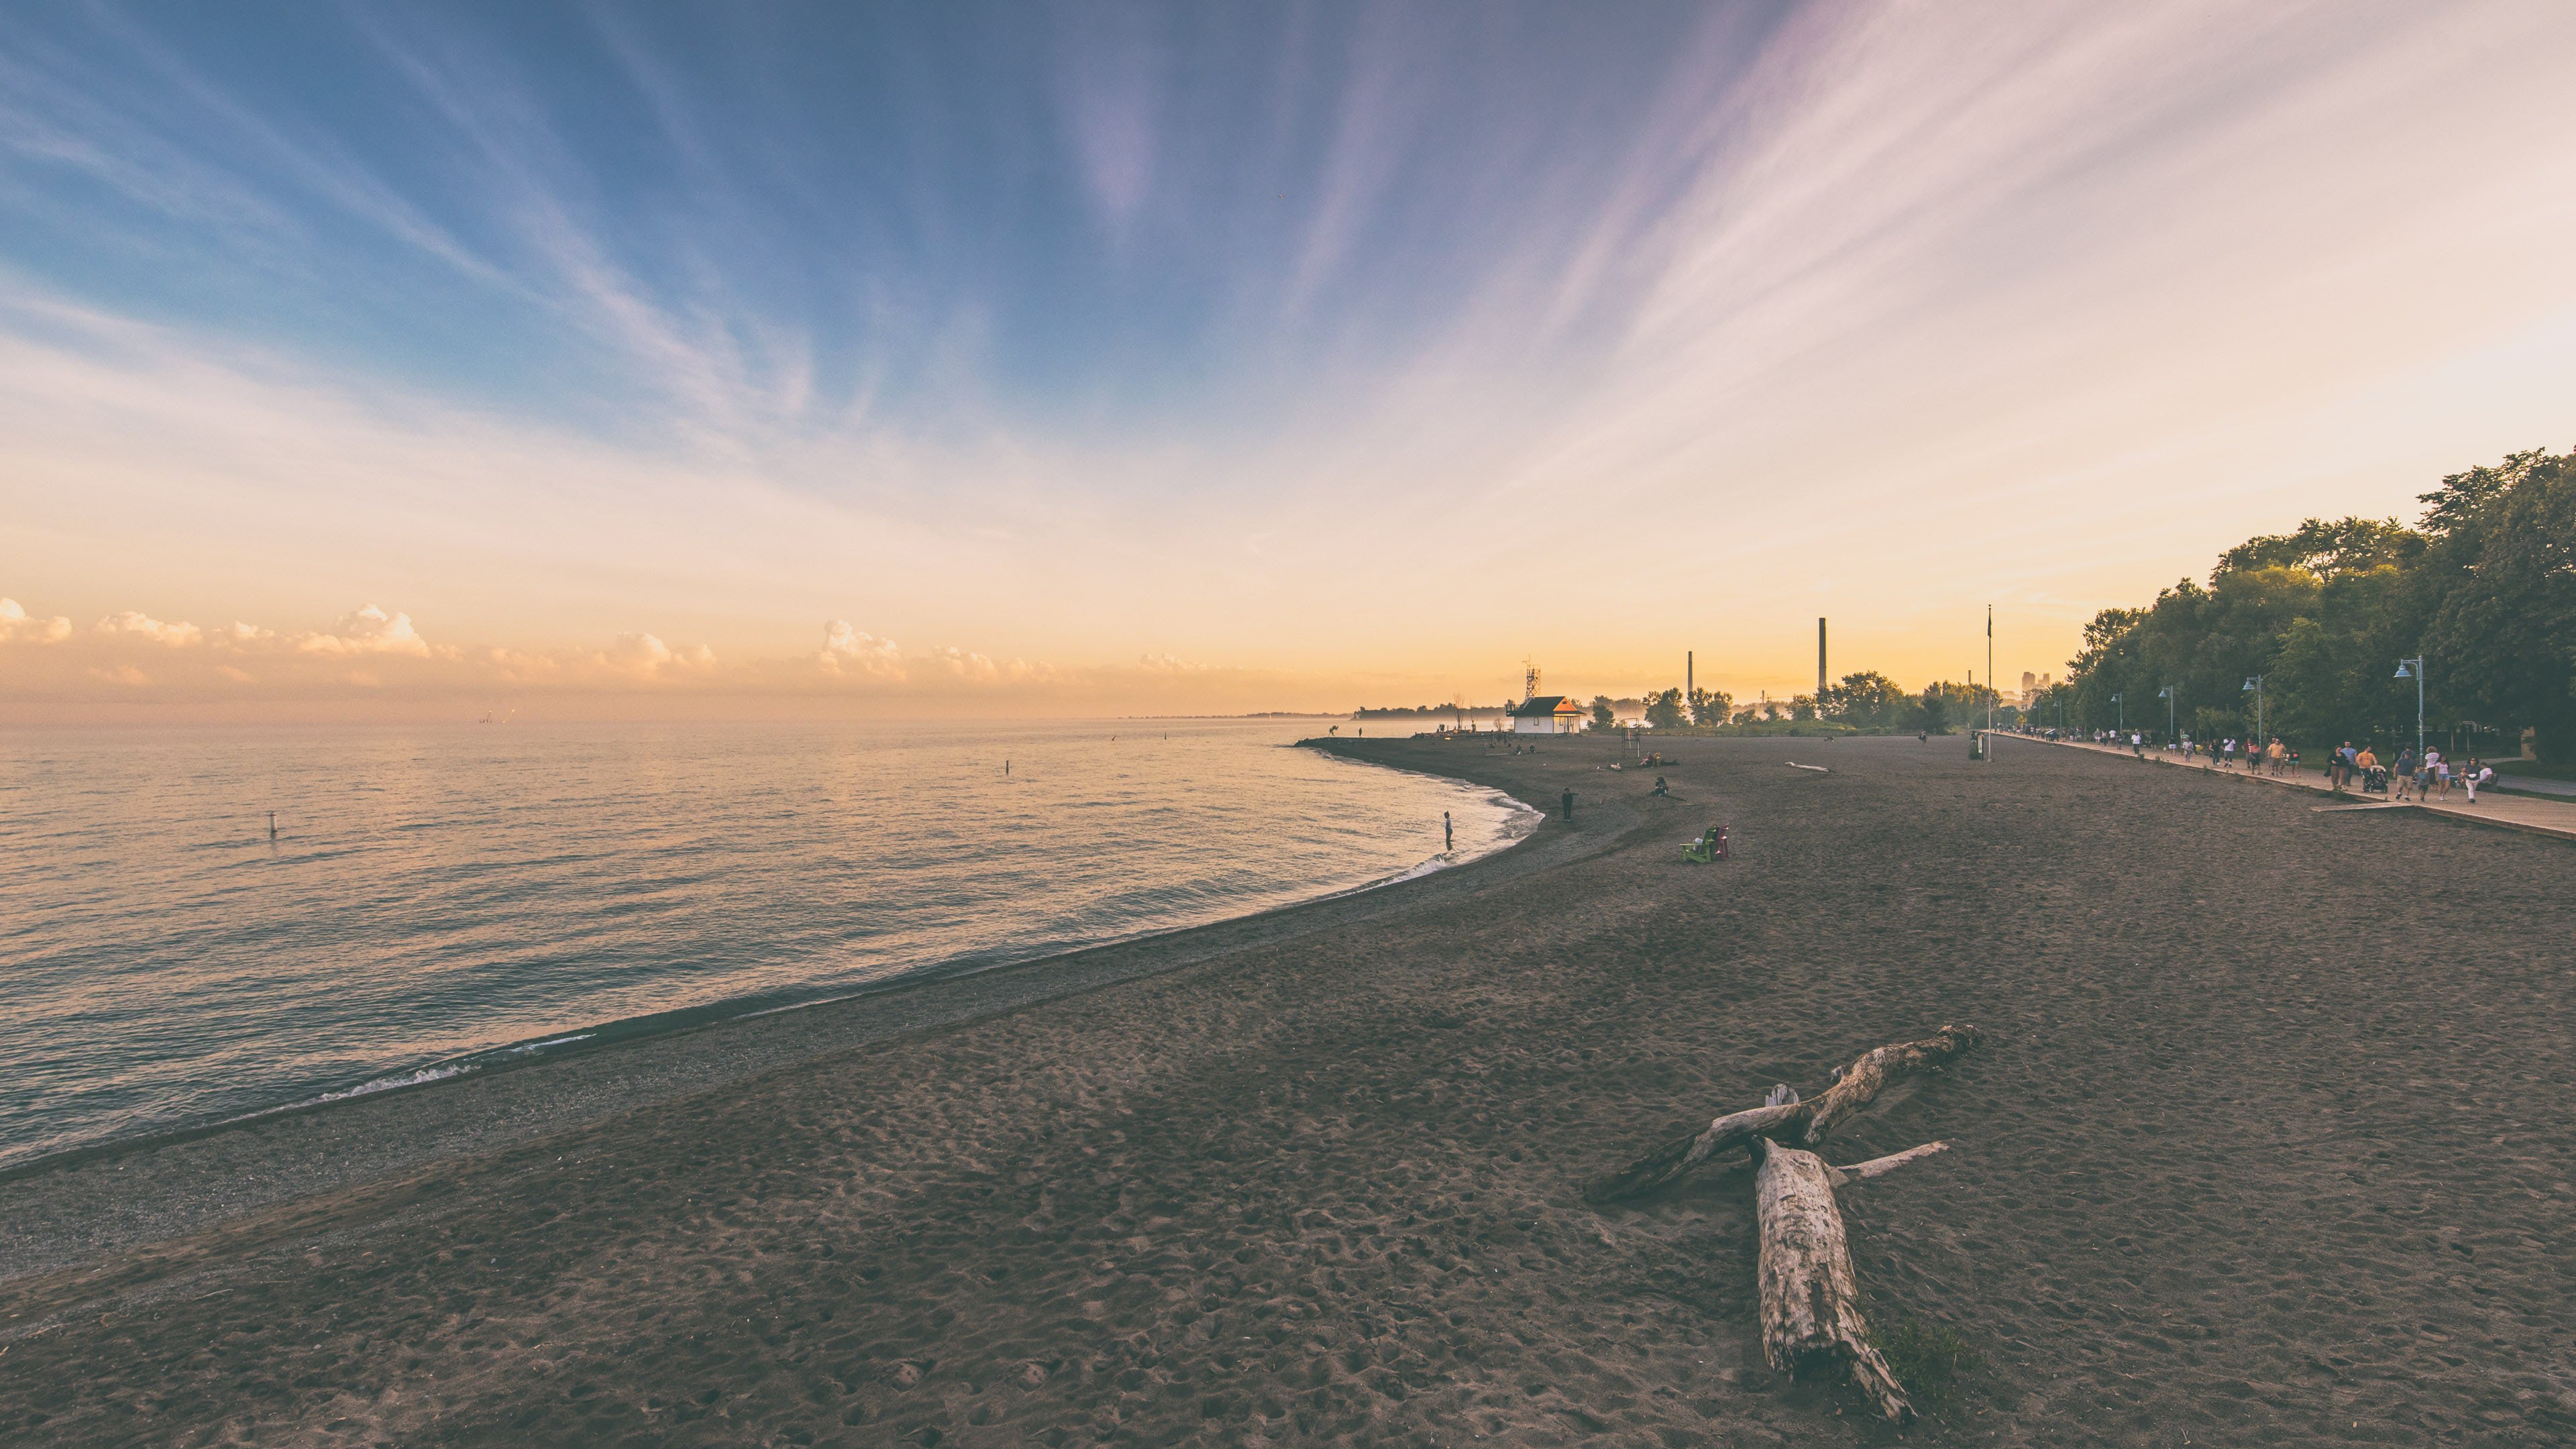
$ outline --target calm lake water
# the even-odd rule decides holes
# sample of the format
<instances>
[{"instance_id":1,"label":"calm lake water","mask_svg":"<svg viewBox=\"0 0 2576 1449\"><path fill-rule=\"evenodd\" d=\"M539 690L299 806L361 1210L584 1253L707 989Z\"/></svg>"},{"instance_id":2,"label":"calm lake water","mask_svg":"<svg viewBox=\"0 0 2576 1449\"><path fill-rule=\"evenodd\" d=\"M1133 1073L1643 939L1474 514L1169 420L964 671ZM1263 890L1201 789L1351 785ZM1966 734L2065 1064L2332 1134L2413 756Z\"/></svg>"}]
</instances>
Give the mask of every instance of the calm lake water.
<instances>
[{"instance_id":1,"label":"calm lake water","mask_svg":"<svg viewBox=\"0 0 2576 1449\"><path fill-rule=\"evenodd\" d=\"M1323 726L1313 721L1126 722L995 725L526 725L317 730L19 730L0 737L0 1163L94 1141L443 1076L569 1044L840 996L917 973L962 971L1214 920L1376 883L1499 848L1533 819L1494 793L1286 747ZM1442 811L1456 820L1456 852L1442 856Z\"/></svg>"}]
</instances>

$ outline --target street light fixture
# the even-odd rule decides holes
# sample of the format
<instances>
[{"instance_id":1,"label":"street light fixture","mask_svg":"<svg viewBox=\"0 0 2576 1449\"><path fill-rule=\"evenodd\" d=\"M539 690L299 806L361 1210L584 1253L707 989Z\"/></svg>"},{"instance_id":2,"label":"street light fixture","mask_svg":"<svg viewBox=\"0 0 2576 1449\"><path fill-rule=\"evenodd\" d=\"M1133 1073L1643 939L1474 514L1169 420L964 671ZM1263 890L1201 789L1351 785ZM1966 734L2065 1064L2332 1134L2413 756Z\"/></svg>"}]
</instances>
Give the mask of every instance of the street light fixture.
<instances>
[{"instance_id":1,"label":"street light fixture","mask_svg":"<svg viewBox=\"0 0 2576 1449\"><path fill-rule=\"evenodd\" d=\"M2110 698L2118 708L2115 718L2119 728L2125 729L2124 692L2113 694Z\"/></svg>"},{"instance_id":2,"label":"street light fixture","mask_svg":"<svg viewBox=\"0 0 2576 1449\"><path fill-rule=\"evenodd\" d=\"M2158 696L2168 702L2168 730L2166 738L2166 748L2170 749L2177 736L2175 713L2178 696L2178 686L2169 683L2160 689Z\"/></svg>"},{"instance_id":3,"label":"street light fixture","mask_svg":"<svg viewBox=\"0 0 2576 1449\"><path fill-rule=\"evenodd\" d=\"M2264 684L2267 676L2259 675L2247 677L2240 692L2253 692L2257 695L2258 723L2256 742L2258 748L2266 738L2264 706Z\"/></svg>"},{"instance_id":4,"label":"street light fixture","mask_svg":"<svg viewBox=\"0 0 2576 1449\"><path fill-rule=\"evenodd\" d=\"M2424 677L2426 672L2424 657L2419 655L2409 659L2401 657L2394 678L2402 680L2412 677L2418 685L2418 744L2415 758L2420 762L2424 757Z\"/></svg>"}]
</instances>

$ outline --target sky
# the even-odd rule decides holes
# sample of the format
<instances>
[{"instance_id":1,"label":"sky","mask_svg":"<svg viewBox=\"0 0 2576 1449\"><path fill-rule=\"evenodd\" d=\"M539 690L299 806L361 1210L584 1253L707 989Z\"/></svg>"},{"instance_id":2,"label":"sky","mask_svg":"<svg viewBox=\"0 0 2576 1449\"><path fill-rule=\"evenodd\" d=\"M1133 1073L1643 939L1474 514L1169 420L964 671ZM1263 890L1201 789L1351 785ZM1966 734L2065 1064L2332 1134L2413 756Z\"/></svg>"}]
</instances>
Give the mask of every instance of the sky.
<instances>
[{"instance_id":1,"label":"sky","mask_svg":"<svg viewBox=\"0 0 2576 1449\"><path fill-rule=\"evenodd\" d=\"M1747 698L1813 687L1815 619L1831 617L1834 673L1875 668L1910 686L1985 672L1985 610L1994 608L1997 671L2061 670L2087 617L2206 571L2221 548L2315 515L2405 516L2444 473L2576 437L2576 7L2560 3L1143 6L513 4L17 5L0 20L0 719L358 713L1213 713L1517 697L1524 659L1553 691L1630 693L1696 678Z\"/></svg>"}]
</instances>

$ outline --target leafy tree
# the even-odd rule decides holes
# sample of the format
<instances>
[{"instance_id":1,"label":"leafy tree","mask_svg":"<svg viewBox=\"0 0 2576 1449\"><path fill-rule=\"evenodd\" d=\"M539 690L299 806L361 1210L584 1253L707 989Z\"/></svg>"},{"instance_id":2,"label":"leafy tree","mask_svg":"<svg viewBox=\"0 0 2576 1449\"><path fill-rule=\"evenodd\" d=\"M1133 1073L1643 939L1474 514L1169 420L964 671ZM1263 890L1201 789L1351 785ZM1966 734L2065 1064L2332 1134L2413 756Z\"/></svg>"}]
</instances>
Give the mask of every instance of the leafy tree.
<instances>
[{"instance_id":1,"label":"leafy tree","mask_svg":"<svg viewBox=\"0 0 2576 1449\"><path fill-rule=\"evenodd\" d=\"M1650 693L1647 697L1644 714L1647 724L1659 729L1678 729L1685 721L1683 693L1678 687Z\"/></svg>"},{"instance_id":2,"label":"leafy tree","mask_svg":"<svg viewBox=\"0 0 2576 1449\"><path fill-rule=\"evenodd\" d=\"M2294 533L2254 538L2222 554L2206 585L2183 579L2144 608L2106 609L2086 628L2082 650L2070 666L2069 722L2084 728L2112 723L2123 695L2131 723L2162 723L2152 702L2167 685L2180 690L2181 714L2199 733L2250 734L2255 720L2246 678L2263 675L2265 700L2279 731L2302 741L2412 739L2416 681L2393 679L2397 659L2424 656L2427 718L2446 725L2474 709L2479 727L2517 734L2527 725L2543 758L2576 758L2576 455L2529 451L2447 477L2426 495L2420 529L2373 519L2307 520Z\"/></svg>"},{"instance_id":3,"label":"leafy tree","mask_svg":"<svg viewBox=\"0 0 2576 1449\"><path fill-rule=\"evenodd\" d=\"M1729 718L1733 703L1731 697L1723 692L1697 688L1689 697L1688 703L1691 720L1695 725L1706 727L1725 724Z\"/></svg>"},{"instance_id":4,"label":"leafy tree","mask_svg":"<svg viewBox=\"0 0 2576 1449\"><path fill-rule=\"evenodd\" d=\"M1949 719L1948 702L1938 684L1925 687L1917 704L1918 727L1930 733L1947 733Z\"/></svg>"},{"instance_id":5,"label":"leafy tree","mask_svg":"<svg viewBox=\"0 0 2576 1449\"><path fill-rule=\"evenodd\" d=\"M1616 713L1613 701L1607 695L1596 695L1590 703L1591 726L1594 730L1607 731L1616 728Z\"/></svg>"},{"instance_id":6,"label":"leafy tree","mask_svg":"<svg viewBox=\"0 0 2576 1449\"><path fill-rule=\"evenodd\" d=\"M1904 721L1909 700L1905 691L1885 675L1872 671L1847 675L1837 684L1828 686L1817 702L1824 717L1864 728L1892 727Z\"/></svg>"},{"instance_id":7,"label":"leafy tree","mask_svg":"<svg viewBox=\"0 0 2576 1449\"><path fill-rule=\"evenodd\" d=\"M2292 534L2257 537L2222 553L2212 577L2213 587L2226 575L2271 567L2291 569L2322 579L2345 573L2387 567L2406 567L2422 554L2425 537L2393 520L2374 520L2351 517L2332 522L2309 518Z\"/></svg>"},{"instance_id":8,"label":"leafy tree","mask_svg":"<svg viewBox=\"0 0 2576 1449\"><path fill-rule=\"evenodd\" d=\"M2444 682L2449 695L2473 704L2485 715L2518 720L2533 726L2536 752L2552 763L2576 762L2576 454L2552 458L2527 453L2508 457L2505 468L2460 487L2454 479L2429 499L2447 534L2457 533L2472 562L2443 598L2431 622L2427 653L2430 682Z\"/></svg>"}]
</instances>

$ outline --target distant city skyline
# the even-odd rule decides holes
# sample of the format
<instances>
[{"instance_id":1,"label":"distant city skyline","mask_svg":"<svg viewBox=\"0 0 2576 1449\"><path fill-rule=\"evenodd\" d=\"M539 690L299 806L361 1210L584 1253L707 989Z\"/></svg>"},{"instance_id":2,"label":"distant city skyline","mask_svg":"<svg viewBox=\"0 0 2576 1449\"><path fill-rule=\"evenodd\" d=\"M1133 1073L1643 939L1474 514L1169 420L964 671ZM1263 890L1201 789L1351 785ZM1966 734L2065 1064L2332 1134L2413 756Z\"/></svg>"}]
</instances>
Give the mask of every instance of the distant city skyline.
<instances>
[{"instance_id":1,"label":"distant city skyline","mask_svg":"<svg viewBox=\"0 0 2576 1449\"><path fill-rule=\"evenodd\" d=\"M2542 3L2125 7L1756 4L1209 11L1191 7L368 8L20 7L0 31L0 718L451 715L536 700L539 713L1240 713L1514 696L1525 655L1584 698L1698 682L1750 699L1812 690L1815 616L1833 618L1832 671L1984 680L1984 607L1995 605L1998 674L2062 672L2093 612L2202 574L2229 543L2318 515L2400 516L2445 473L2576 438L2576 146L2576 7Z\"/></svg>"}]
</instances>

